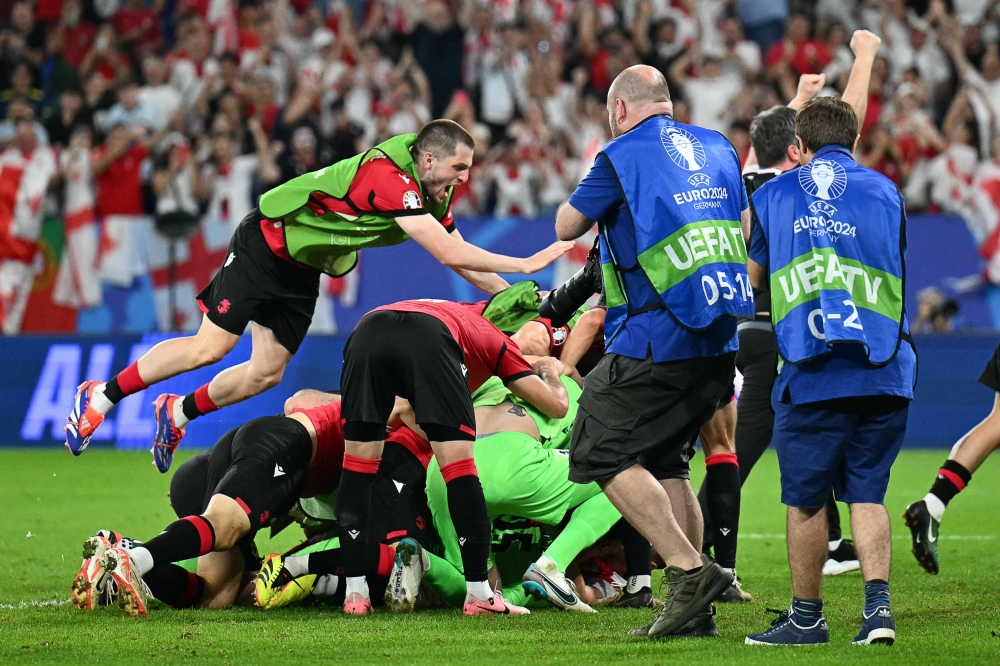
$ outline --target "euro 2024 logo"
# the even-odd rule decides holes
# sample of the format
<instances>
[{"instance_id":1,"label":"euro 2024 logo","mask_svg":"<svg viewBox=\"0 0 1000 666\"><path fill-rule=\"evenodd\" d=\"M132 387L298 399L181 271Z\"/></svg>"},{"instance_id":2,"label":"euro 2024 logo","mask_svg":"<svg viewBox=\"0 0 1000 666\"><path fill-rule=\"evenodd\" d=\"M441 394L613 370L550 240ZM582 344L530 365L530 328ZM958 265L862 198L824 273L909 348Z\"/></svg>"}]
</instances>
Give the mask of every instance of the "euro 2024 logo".
<instances>
[{"instance_id":1,"label":"euro 2024 logo","mask_svg":"<svg viewBox=\"0 0 1000 666\"><path fill-rule=\"evenodd\" d=\"M703 168L707 162L706 154L702 143L691 133L681 128L669 126L661 129L660 135L661 141L668 155L675 164L683 169L690 171L697 171Z\"/></svg>"},{"instance_id":2,"label":"euro 2024 logo","mask_svg":"<svg viewBox=\"0 0 1000 666\"><path fill-rule=\"evenodd\" d=\"M827 201L840 198L846 190L847 180L846 172L843 166L836 162L822 159L814 159L810 164L799 169L798 174L798 180L800 185L807 194Z\"/></svg>"}]
</instances>

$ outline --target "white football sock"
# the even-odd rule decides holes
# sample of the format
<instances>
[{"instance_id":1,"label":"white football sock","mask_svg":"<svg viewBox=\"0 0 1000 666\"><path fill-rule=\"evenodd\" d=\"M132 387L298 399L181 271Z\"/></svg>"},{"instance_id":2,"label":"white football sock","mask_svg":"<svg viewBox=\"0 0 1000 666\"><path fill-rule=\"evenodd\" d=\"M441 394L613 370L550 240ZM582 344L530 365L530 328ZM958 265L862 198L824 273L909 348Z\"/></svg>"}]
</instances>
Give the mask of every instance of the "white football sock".
<instances>
[{"instance_id":1,"label":"white football sock","mask_svg":"<svg viewBox=\"0 0 1000 666\"><path fill-rule=\"evenodd\" d=\"M189 420L183 411L183 406L184 398L175 401L172 410L172 416L174 424L177 428L182 429L189 423Z\"/></svg>"},{"instance_id":2,"label":"white football sock","mask_svg":"<svg viewBox=\"0 0 1000 666\"><path fill-rule=\"evenodd\" d=\"M929 492L924 499L930 514L934 519L940 522L942 518L946 508L945 504L935 495Z\"/></svg>"},{"instance_id":3,"label":"white football sock","mask_svg":"<svg viewBox=\"0 0 1000 666\"><path fill-rule=\"evenodd\" d=\"M345 597L355 593L360 593L365 598L370 598L369 590L365 576L357 576L355 577L346 577Z\"/></svg>"},{"instance_id":4,"label":"white football sock","mask_svg":"<svg viewBox=\"0 0 1000 666\"><path fill-rule=\"evenodd\" d=\"M318 577L311 594L317 596L334 596L339 586L340 577L333 574L328 574Z\"/></svg>"},{"instance_id":5,"label":"white football sock","mask_svg":"<svg viewBox=\"0 0 1000 666\"><path fill-rule=\"evenodd\" d=\"M838 548L841 543L842 543L843 539L836 539L838 540L828 541L828 550L832 552Z\"/></svg>"},{"instance_id":6,"label":"white football sock","mask_svg":"<svg viewBox=\"0 0 1000 666\"><path fill-rule=\"evenodd\" d=\"M105 395L105 390L106 384L102 383L93 390L90 403L92 407L102 415L106 415L114 405Z\"/></svg>"},{"instance_id":7,"label":"white football sock","mask_svg":"<svg viewBox=\"0 0 1000 666\"><path fill-rule=\"evenodd\" d=\"M150 571L154 566L153 558L150 552L145 548L140 546L129 550L128 552L134 564L139 570L140 575L144 575Z\"/></svg>"},{"instance_id":8,"label":"white football sock","mask_svg":"<svg viewBox=\"0 0 1000 666\"><path fill-rule=\"evenodd\" d=\"M294 578L308 573L309 554L301 556L292 556L284 558L283 565Z\"/></svg>"},{"instance_id":9,"label":"white football sock","mask_svg":"<svg viewBox=\"0 0 1000 666\"><path fill-rule=\"evenodd\" d=\"M492 598L493 594L488 581L467 581L467 594L472 596L481 601L486 601Z\"/></svg>"},{"instance_id":10,"label":"white football sock","mask_svg":"<svg viewBox=\"0 0 1000 666\"><path fill-rule=\"evenodd\" d=\"M632 593L637 593L643 588L651 588L651 575L636 575L634 576L630 576L626 587L626 591Z\"/></svg>"}]
</instances>

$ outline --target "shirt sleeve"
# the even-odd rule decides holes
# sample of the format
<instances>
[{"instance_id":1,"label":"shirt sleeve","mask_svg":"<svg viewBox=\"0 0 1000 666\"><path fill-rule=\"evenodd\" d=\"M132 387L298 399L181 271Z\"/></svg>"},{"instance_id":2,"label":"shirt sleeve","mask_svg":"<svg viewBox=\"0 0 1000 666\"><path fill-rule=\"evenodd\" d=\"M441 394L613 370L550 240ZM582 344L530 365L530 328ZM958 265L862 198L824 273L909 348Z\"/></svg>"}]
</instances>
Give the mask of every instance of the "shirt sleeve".
<instances>
[{"instance_id":1,"label":"shirt sleeve","mask_svg":"<svg viewBox=\"0 0 1000 666\"><path fill-rule=\"evenodd\" d=\"M591 220L598 221L602 219L622 202L622 192L616 175L611 165L610 161L604 153L599 153L593 166L587 175L569 198L569 204Z\"/></svg>"},{"instance_id":2,"label":"shirt sleeve","mask_svg":"<svg viewBox=\"0 0 1000 666\"><path fill-rule=\"evenodd\" d=\"M457 229L454 218L451 205L450 204L447 212L444 217L441 221L441 225L445 228L445 230L451 233Z\"/></svg>"},{"instance_id":3,"label":"shirt sleeve","mask_svg":"<svg viewBox=\"0 0 1000 666\"><path fill-rule=\"evenodd\" d=\"M511 382L534 373L533 369L523 356L518 346L508 337L504 335L496 370L495 374L500 378L505 385Z\"/></svg>"},{"instance_id":4,"label":"shirt sleeve","mask_svg":"<svg viewBox=\"0 0 1000 666\"><path fill-rule=\"evenodd\" d=\"M768 259L767 246L759 213L763 212L766 219L767 210L765 197L759 196L755 193L751 208L751 233L750 246L748 252L748 257L756 263L766 267L768 266ZM758 205L762 206L762 209L758 209Z\"/></svg>"},{"instance_id":5,"label":"shirt sleeve","mask_svg":"<svg viewBox=\"0 0 1000 666\"><path fill-rule=\"evenodd\" d=\"M357 186L362 199L352 195L352 201L363 209L389 213L396 217L422 215L427 213L419 184L410 176L397 168L387 159L370 160L355 177L355 182L351 189Z\"/></svg>"}]
</instances>

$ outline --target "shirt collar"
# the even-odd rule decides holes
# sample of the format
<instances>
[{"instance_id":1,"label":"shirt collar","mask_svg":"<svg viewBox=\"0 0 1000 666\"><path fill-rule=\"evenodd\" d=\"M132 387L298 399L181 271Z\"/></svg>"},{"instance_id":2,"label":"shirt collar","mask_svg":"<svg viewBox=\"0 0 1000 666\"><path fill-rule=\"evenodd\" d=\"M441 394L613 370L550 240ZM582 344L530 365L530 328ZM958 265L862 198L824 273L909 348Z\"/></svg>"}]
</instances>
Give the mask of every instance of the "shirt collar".
<instances>
[{"instance_id":1,"label":"shirt collar","mask_svg":"<svg viewBox=\"0 0 1000 666\"><path fill-rule=\"evenodd\" d=\"M833 153L840 153L853 161L853 156L850 150L840 145L832 144L833 145L828 145L821 148L815 153L814 159L823 156L829 156Z\"/></svg>"}]
</instances>

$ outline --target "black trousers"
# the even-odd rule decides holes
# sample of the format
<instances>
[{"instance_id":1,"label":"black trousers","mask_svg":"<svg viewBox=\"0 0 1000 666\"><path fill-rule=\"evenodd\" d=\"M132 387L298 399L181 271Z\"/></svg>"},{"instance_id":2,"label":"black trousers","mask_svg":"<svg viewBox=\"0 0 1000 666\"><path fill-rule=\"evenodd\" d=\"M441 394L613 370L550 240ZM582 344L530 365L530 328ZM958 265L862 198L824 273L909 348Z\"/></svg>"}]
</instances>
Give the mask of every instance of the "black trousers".
<instances>
[{"instance_id":1,"label":"black trousers","mask_svg":"<svg viewBox=\"0 0 1000 666\"><path fill-rule=\"evenodd\" d=\"M741 485L745 482L754 466L769 446L772 438L775 415L771 405L771 392L777 376L778 349L776 337L769 324L762 322L753 322L750 326L742 325L738 333L740 346L736 356L736 367L743 376L743 387L737 404L736 451L740 474ZM842 536L839 513L831 490L827 505L830 541L838 540ZM702 483L698 496L704 518L704 535L703 551L712 546L712 528L710 516L707 510L706 486Z\"/></svg>"}]
</instances>

